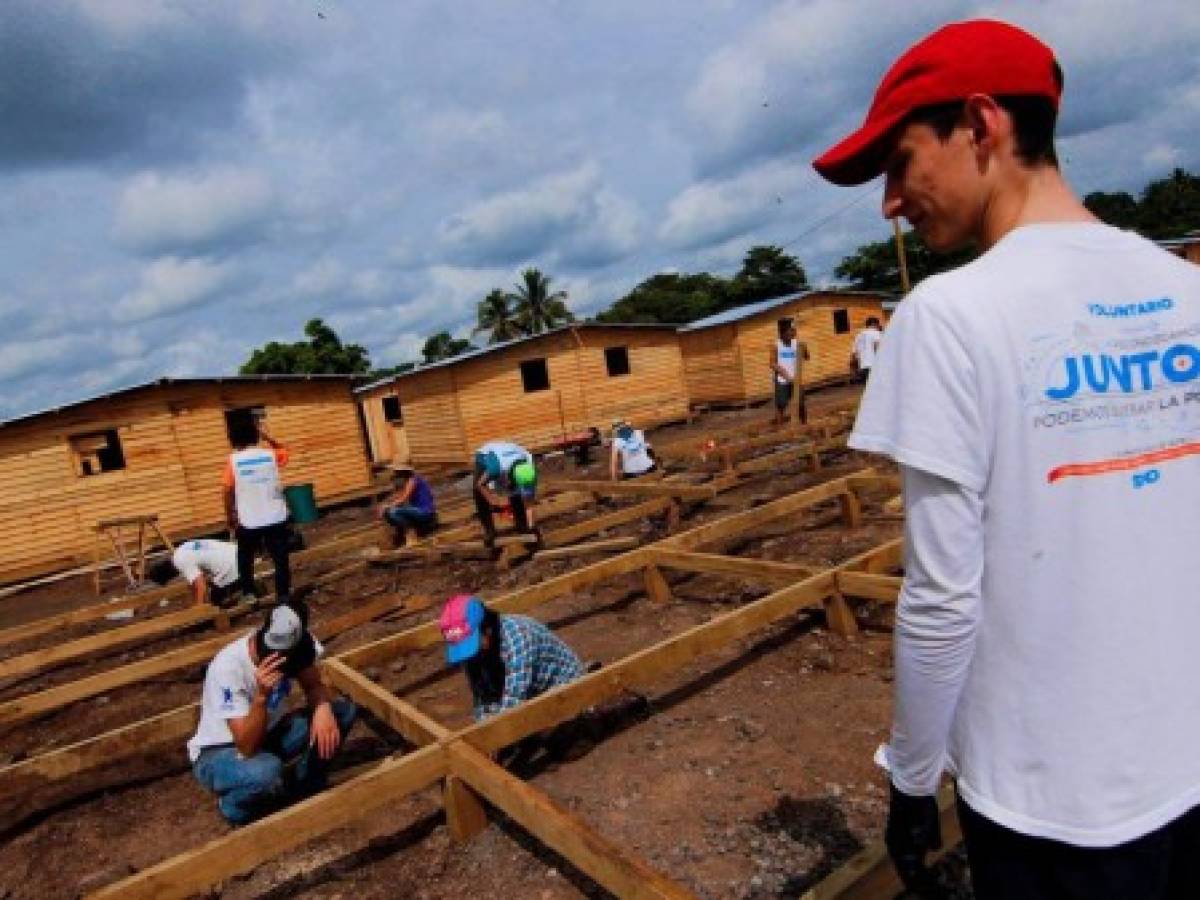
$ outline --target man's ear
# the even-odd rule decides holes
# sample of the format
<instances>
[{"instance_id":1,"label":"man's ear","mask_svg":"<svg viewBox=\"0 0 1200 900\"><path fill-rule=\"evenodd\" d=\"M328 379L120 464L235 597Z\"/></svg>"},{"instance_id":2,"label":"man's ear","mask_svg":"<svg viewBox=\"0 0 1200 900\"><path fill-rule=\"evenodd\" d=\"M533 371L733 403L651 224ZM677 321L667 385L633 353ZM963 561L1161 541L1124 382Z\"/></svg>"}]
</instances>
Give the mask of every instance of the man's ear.
<instances>
[{"instance_id":1,"label":"man's ear","mask_svg":"<svg viewBox=\"0 0 1200 900\"><path fill-rule=\"evenodd\" d=\"M1006 125L1005 112L992 96L985 94L974 94L966 99L963 109L963 116L974 147L980 152L993 152Z\"/></svg>"}]
</instances>

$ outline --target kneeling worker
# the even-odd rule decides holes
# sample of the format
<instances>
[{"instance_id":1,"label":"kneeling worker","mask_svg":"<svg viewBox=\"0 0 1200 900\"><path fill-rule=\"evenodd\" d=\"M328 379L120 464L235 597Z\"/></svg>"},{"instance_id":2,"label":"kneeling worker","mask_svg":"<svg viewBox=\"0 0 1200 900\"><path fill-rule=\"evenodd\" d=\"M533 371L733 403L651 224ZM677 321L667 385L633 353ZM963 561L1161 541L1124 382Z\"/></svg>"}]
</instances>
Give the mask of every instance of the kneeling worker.
<instances>
[{"instance_id":1,"label":"kneeling worker","mask_svg":"<svg viewBox=\"0 0 1200 900\"><path fill-rule=\"evenodd\" d=\"M228 822L239 826L324 789L329 764L356 718L356 707L346 699L333 700L315 663L323 649L306 628L306 608L280 605L271 609L260 629L238 638L219 651L207 668L197 731L187 746L194 774L201 785L219 795L218 808ZM306 694L308 710L285 713L285 704L295 678Z\"/></svg>"},{"instance_id":2,"label":"kneeling worker","mask_svg":"<svg viewBox=\"0 0 1200 900\"><path fill-rule=\"evenodd\" d=\"M634 429L626 420L616 420L614 424L614 432L610 462L610 473L612 481L631 478L650 473L658 469L654 453L647 442L643 431Z\"/></svg>"},{"instance_id":3,"label":"kneeling worker","mask_svg":"<svg viewBox=\"0 0 1200 900\"><path fill-rule=\"evenodd\" d=\"M522 615L501 615L490 609L479 598L468 595L457 595L447 602L440 616L439 625L447 644L447 658L451 665L463 664L473 697L473 714L476 721L517 706L558 686L575 680L584 674L584 668L577 655L543 623Z\"/></svg>"},{"instance_id":4,"label":"kneeling worker","mask_svg":"<svg viewBox=\"0 0 1200 900\"><path fill-rule=\"evenodd\" d=\"M437 528L436 501L432 490L427 481L415 472L411 466L396 463L393 467L395 492L379 506L379 517L395 528L393 544L397 548L406 544L408 528L414 530L418 536L426 536Z\"/></svg>"},{"instance_id":5,"label":"kneeling worker","mask_svg":"<svg viewBox=\"0 0 1200 900\"><path fill-rule=\"evenodd\" d=\"M196 605L208 602L223 609L234 604L239 587L237 548L233 543L217 540L200 539L183 542L177 547L169 559L162 560L147 570L147 578L161 586L180 575L189 583L193 599Z\"/></svg>"},{"instance_id":6,"label":"kneeling worker","mask_svg":"<svg viewBox=\"0 0 1200 900\"><path fill-rule=\"evenodd\" d=\"M486 543L491 544L495 539L494 511L511 512L515 526L520 533L535 531L532 506L536 496L537 472L532 455L524 448L510 442L494 441L483 445L475 453L473 496Z\"/></svg>"}]
</instances>

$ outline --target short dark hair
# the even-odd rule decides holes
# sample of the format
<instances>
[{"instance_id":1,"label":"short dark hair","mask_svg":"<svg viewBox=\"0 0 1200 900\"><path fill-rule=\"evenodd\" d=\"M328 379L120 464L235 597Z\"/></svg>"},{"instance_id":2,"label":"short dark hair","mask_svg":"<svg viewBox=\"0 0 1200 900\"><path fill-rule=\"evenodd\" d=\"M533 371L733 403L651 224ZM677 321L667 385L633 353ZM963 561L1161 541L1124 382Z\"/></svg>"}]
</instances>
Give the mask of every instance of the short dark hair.
<instances>
[{"instance_id":1,"label":"short dark hair","mask_svg":"<svg viewBox=\"0 0 1200 900\"><path fill-rule=\"evenodd\" d=\"M165 585L173 579L179 574L171 559L167 558L157 562L146 571L146 578L161 586Z\"/></svg>"},{"instance_id":2,"label":"short dark hair","mask_svg":"<svg viewBox=\"0 0 1200 900\"><path fill-rule=\"evenodd\" d=\"M996 103L1012 116L1016 143L1016 156L1027 165L1047 164L1057 168L1059 164L1054 144L1057 109L1048 97L1021 95L995 96ZM962 121L966 101L959 100L951 102L922 107L915 110L904 120L904 124L915 123L929 125L943 142ZM1055 77L1062 86L1062 71L1055 63Z\"/></svg>"},{"instance_id":3,"label":"short dark hair","mask_svg":"<svg viewBox=\"0 0 1200 900\"><path fill-rule=\"evenodd\" d=\"M784 317L777 320L777 325L778 333L781 335L794 325L794 319L791 317Z\"/></svg>"},{"instance_id":4,"label":"short dark hair","mask_svg":"<svg viewBox=\"0 0 1200 900\"><path fill-rule=\"evenodd\" d=\"M866 319L866 325L869 326L874 325L877 327L881 324L879 318L872 316Z\"/></svg>"},{"instance_id":5,"label":"short dark hair","mask_svg":"<svg viewBox=\"0 0 1200 900\"><path fill-rule=\"evenodd\" d=\"M230 441L233 446L239 448L252 446L258 442L260 437L258 426L253 420L248 419L231 422L229 427Z\"/></svg>"}]
</instances>

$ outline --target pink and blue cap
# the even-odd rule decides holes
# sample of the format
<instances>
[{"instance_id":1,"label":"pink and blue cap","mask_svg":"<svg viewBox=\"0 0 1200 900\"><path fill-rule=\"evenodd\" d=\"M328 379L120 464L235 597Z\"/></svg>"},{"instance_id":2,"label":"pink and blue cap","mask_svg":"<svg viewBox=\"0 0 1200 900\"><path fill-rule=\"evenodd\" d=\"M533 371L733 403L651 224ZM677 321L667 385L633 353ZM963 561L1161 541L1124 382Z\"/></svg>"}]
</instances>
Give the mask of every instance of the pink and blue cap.
<instances>
[{"instance_id":1,"label":"pink and blue cap","mask_svg":"<svg viewBox=\"0 0 1200 900\"><path fill-rule=\"evenodd\" d=\"M471 658L480 650L480 626L484 620L485 608L480 598L466 594L460 594L450 598L445 605L440 616L439 625L447 644L447 660L452 665L460 663Z\"/></svg>"}]
</instances>

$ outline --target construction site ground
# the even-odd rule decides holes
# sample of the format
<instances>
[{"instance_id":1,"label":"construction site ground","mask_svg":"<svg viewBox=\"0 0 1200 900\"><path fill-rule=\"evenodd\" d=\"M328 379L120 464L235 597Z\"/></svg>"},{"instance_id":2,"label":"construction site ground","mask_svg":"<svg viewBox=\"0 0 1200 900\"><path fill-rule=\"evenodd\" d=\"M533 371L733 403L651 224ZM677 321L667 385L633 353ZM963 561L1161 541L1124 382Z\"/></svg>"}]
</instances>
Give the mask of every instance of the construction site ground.
<instances>
[{"instance_id":1,"label":"construction site ground","mask_svg":"<svg viewBox=\"0 0 1200 900\"><path fill-rule=\"evenodd\" d=\"M799 616L699 662L640 698L628 697L599 711L604 737L579 758L551 764L537 758L518 773L622 847L635 851L661 872L705 897L797 896L880 835L886 804L886 780L871 761L890 719L891 640L886 609L857 638L843 639L826 630L820 613ZM191 777L183 747L171 747L43 789L33 804L0 797L0 898L62 898L87 892L228 832L211 797ZM431 791L411 796L222 885L222 897L561 898L604 895L594 883L497 814L483 835L464 845L452 843L437 795ZM640 577L625 576L543 606L536 611L586 660L612 661L769 592L718 576L670 574L674 602L658 606L647 599ZM389 591L439 600L459 592L499 593L569 571L580 563L572 559L528 562L505 572L486 560L454 560L361 569L319 588L311 599L315 625ZM16 761L199 699L202 665L110 692L0 732L0 765ZM738 554L827 568L899 534L901 525L874 507L859 528L849 529L818 507L793 520L772 523L736 542ZM462 674L449 670L436 647L366 671L368 675L452 728L469 722L469 694ZM829 455L819 473L797 460L684 512L684 529L882 461L846 451ZM0 628L96 602L88 576L45 585L0 601ZM196 640L194 631L0 685L0 701L92 674ZM376 760L402 746L390 730L367 717L354 728L338 766L347 768ZM701 440L715 428L766 421L768 409L715 412L653 433L654 441ZM333 652L394 633L435 616L436 605L410 615L359 626L327 642ZM372 508L363 505L335 510L306 530L311 545L370 522ZM548 461L547 476L606 478L608 457L599 453L588 472L566 456ZM661 517L615 528L610 536L635 535L645 543L667 534ZM835 388L813 396L812 414L853 400L853 388ZM334 570L357 558L358 550L297 570L297 581ZM55 633L1 648L5 658L64 639ZM468 496L462 477L434 484L441 497ZM69 630L70 639L115 625L102 620ZM178 601L138 614L135 620L181 608Z\"/></svg>"}]
</instances>

